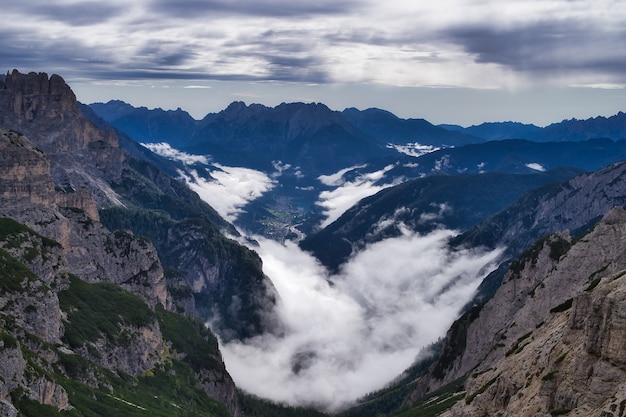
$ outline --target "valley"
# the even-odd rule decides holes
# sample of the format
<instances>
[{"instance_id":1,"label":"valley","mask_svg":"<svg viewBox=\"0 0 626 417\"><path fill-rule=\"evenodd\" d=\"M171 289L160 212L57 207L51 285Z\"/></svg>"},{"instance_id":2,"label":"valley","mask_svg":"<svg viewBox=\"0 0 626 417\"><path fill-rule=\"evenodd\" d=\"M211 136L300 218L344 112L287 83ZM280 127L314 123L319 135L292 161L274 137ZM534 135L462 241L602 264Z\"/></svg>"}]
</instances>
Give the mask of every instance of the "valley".
<instances>
[{"instance_id":1,"label":"valley","mask_svg":"<svg viewBox=\"0 0 626 417\"><path fill-rule=\"evenodd\" d=\"M380 109L334 111L320 103L284 103L275 107L238 102L196 121L183 110L139 109L120 101L81 105L61 76L13 71L0 79L0 320L1 324L0 408L10 415L90 416L123 411L126 415L281 416L387 416L532 414L617 415L623 398L622 314L626 188L626 115L556 123L545 128L511 123L495 123L467 128L399 117Z\"/></svg>"}]
</instances>

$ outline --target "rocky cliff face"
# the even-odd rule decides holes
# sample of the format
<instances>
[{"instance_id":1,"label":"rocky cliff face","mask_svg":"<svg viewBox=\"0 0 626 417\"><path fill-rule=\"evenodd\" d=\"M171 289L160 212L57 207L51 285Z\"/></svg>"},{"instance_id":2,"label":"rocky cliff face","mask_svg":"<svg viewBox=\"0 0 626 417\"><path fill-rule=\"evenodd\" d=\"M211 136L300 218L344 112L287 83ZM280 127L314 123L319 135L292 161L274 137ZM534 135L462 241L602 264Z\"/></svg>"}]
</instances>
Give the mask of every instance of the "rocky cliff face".
<instances>
[{"instance_id":1,"label":"rocky cliff face","mask_svg":"<svg viewBox=\"0 0 626 417\"><path fill-rule=\"evenodd\" d=\"M15 70L6 75L5 79L0 81L0 126L11 129L26 135L52 160L51 171L56 185L65 189L78 189L86 186L95 197L99 204L120 204L119 198L107 182L120 178L123 167L124 157L113 131L104 131L96 128L83 117L73 92L60 76L41 73L22 74Z\"/></svg>"},{"instance_id":2,"label":"rocky cliff face","mask_svg":"<svg viewBox=\"0 0 626 417\"><path fill-rule=\"evenodd\" d=\"M118 413L122 406L149 410L155 404L138 405L114 396L144 390L151 384L146 378L153 376L165 386L157 392L172 403L181 401L177 392L165 388L185 381L197 399L170 413L194 412L195 408L215 407L215 414L240 415L235 386L225 369L216 343L210 344L205 334L192 346L180 342L200 330L192 326L186 334L179 334L171 327L173 300L167 287L160 258L152 243L125 230L112 232L101 224L98 206L120 206L120 197L111 186L130 170L113 134L98 130L81 116L72 93L60 77L37 74L23 75L13 72L0 84L0 249L0 407L6 415L17 415L17 410L48 405L60 410L85 407L97 400L105 410L107 401L112 401L107 415ZM32 141L21 132L32 132L36 140ZM202 356L202 361L190 363L195 354Z\"/></svg>"},{"instance_id":3,"label":"rocky cliff face","mask_svg":"<svg viewBox=\"0 0 626 417\"><path fill-rule=\"evenodd\" d=\"M424 385L433 389L466 375L465 397L444 415L451 416L490 416L494 415L547 416L556 414L617 416L623 414L626 397L623 390L626 376L623 348L626 338L623 321L626 314L626 211L619 207L609 211L592 231L579 240L573 242L567 233L551 236L539 242L513 263L496 295L475 314L467 328L464 348L456 357L451 354L445 364L439 363L441 374L437 378L432 372L422 380L413 395L414 399L425 395Z\"/></svg>"},{"instance_id":4,"label":"rocky cliff face","mask_svg":"<svg viewBox=\"0 0 626 417\"><path fill-rule=\"evenodd\" d=\"M182 272L184 280L176 279L170 285L182 299L177 302L177 307L208 321L213 321L224 338L243 338L257 335L267 330L272 320L275 295L271 282L263 274L260 260L251 252L223 236L221 230L236 234L234 227L226 222L194 193L159 170L149 159L137 159L137 144L125 143L133 149L129 151L120 148L116 134L101 120L93 122L84 117L72 91L59 76L13 71L0 81L0 125L12 130L15 138L25 134L38 152L30 153L28 158L40 158L38 170L51 175L34 188L34 176L18 187L27 187L21 191L16 189L25 161L17 161L14 155L6 155L5 161L15 172L3 182L7 192L12 189L12 203L17 196L45 200L36 203L48 208L47 212L23 212L19 219L38 231L46 228L46 235L62 244L74 273L91 282L102 280L123 284L126 288L140 290L143 281L162 282L157 294L150 295L170 308L171 301L163 301L165 286L157 257L168 267ZM145 258L119 263L116 251L127 252L131 246L143 246L146 242L137 238L128 239L125 232L111 234L99 222L102 211L116 212L114 221L109 214L103 222L111 231L118 229L132 230L137 235L148 236L156 248L143 251ZM12 204L11 217L18 218L19 203ZM139 213L145 223L126 221ZM69 227L67 221L82 224L82 228ZM193 240L193 244L185 244L182 234ZM237 306L233 306L232 299L244 300ZM246 295L238 294L245 288ZM165 218L167 225L159 224Z\"/></svg>"},{"instance_id":5,"label":"rocky cliff face","mask_svg":"<svg viewBox=\"0 0 626 417\"><path fill-rule=\"evenodd\" d=\"M522 250L544 235L563 230L570 230L573 234L584 230L600 218L614 206L626 204L626 162L619 162L594 172L577 176L566 182L546 186L529 193L512 205L461 236L459 242L474 245L483 244L489 246L503 245L509 247L511 253L519 254Z\"/></svg>"}]
</instances>

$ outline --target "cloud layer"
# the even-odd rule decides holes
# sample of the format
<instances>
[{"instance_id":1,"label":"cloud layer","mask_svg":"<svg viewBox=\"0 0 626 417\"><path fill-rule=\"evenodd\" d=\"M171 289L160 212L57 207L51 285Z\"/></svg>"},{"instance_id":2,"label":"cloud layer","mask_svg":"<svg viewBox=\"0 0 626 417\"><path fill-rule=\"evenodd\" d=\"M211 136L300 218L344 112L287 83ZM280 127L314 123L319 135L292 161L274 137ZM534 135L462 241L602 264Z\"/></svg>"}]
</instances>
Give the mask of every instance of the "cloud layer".
<instances>
[{"instance_id":1,"label":"cloud layer","mask_svg":"<svg viewBox=\"0 0 626 417\"><path fill-rule=\"evenodd\" d=\"M188 167L184 170L180 170L179 174L182 180L205 201L209 204L225 219L230 222L234 222L239 214L243 211L243 207L274 187L274 182L269 176L262 172L247 168L226 166L216 163L210 164L210 157L201 155L194 155L179 151L165 143L143 144L153 152L170 159L177 160Z\"/></svg>"},{"instance_id":2,"label":"cloud layer","mask_svg":"<svg viewBox=\"0 0 626 417\"><path fill-rule=\"evenodd\" d=\"M330 276L317 260L290 241L283 244L257 236L252 237L259 244L253 248L263 259L264 273L272 280L280 298L277 309L284 332L281 336L266 334L244 342L233 342L220 346L227 368L239 387L256 395L292 405L312 406L331 411L347 406L362 396L384 386L410 366L423 349L443 335L462 308L471 298L482 279L493 268L500 251L484 252L477 250L449 251L447 241L456 232L447 230L438 230L426 236L415 234L399 222L401 236L371 244L351 258L337 275ZM212 164L206 169L207 158L176 151L165 144L149 145L152 150L188 165L181 175L188 185L228 220L233 221L243 206L275 185L269 176L258 171ZM366 166L349 167L334 174L320 177L320 182L336 189L321 194L329 222L364 195L369 195L384 186L375 185L393 165L378 171L366 172ZM423 222L437 221L437 213L423 215ZM292 167L276 162L276 175ZM397 222L392 216L381 221L381 228ZM439 212L449 209L444 205L434 208Z\"/></svg>"},{"instance_id":3,"label":"cloud layer","mask_svg":"<svg viewBox=\"0 0 626 417\"><path fill-rule=\"evenodd\" d=\"M331 190L321 192L317 204L322 207L325 218L320 225L322 228L327 226L336 220L348 209L364 198L370 196L387 187L394 185L393 183L383 183L381 182L386 172L394 168L393 164L385 167L379 171L369 172L358 171L367 165L355 166L343 169L331 175L323 175L318 178L322 184L327 186L336 187ZM353 178L346 180L345 175L351 173Z\"/></svg>"},{"instance_id":4,"label":"cloud layer","mask_svg":"<svg viewBox=\"0 0 626 417\"><path fill-rule=\"evenodd\" d=\"M311 405L330 410L337 410L369 392L383 387L413 363L420 351L443 335L463 306L467 303L499 252L484 253L464 251L453 253L447 250L445 242L454 232L440 230L426 236L418 236L406 230L401 237L386 240L370 246L353 258L339 275L329 277L324 269L310 256L288 241L286 246L258 237L259 247L255 248L263 259L264 271L272 280L280 295L279 313L285 325L285 334L281 337L266 335L245 343L231 343L221 346L227 368L239 387L252 393L275 401L298 405Z\"/></svg>"},{"instance_id":5,"label":"cloud layer","mask_svg":"<svg viewBox=\"0 0 626 417\"><path fill-rule=\"evenodd\" d=\"M503 2L494 0L421 2L357 0L339 2L325 0L314 2L271 0L254 1L192 0L177 1L151 0L95 2L91 0L58 0L53 3L36 0L24 0L3 6L3 25L0 31L4 46L0 52L0 62L17 67L53 70L74 78L119 79L188 79L280 81L312 83L379 83L393 85L497 87L535 83L626 85L626 65L626 4L617 0L559 0L548 2L536 0L518 0Z\"/></svg>"}]
</instances>

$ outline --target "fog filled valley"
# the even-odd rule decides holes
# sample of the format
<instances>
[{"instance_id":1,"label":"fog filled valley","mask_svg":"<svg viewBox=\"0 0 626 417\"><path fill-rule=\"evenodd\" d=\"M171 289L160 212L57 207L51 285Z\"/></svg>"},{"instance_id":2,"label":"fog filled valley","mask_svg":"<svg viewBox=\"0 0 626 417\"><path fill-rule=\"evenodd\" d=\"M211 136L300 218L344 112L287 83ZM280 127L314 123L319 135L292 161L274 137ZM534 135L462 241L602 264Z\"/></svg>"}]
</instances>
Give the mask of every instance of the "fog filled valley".
<instances>
[{"instance_id":1,"label":"fog filled valley","mask_svg":"<svg viewBox=\"0 0 626 417\"><path fill-rule=\"evenodd\" d=\"M557 415L620 415L626 405L623 324L626 281L626 115L567 120L542 127L511 122L487 123L478 126L434 125L423 119L402 119L380 108L332 110L322 103L284 103L275 107L237 102L198 121L185 112L136 107L121 101L81 104L61 76L13 71L0 78L0 396L0 415L94 416L99 415L304 416Z\"/></svg>"},{"instance_id":2,"label":"fog filled valley","mask_svg":"<svg viewBox=\"0 0 626 417\"><path fill-rule=\"evenodd\" d=\"M332 274L312 256L289 240L279 241L263 236L252 235L253 244L240 240L261 255L264 271L278 291L278 330L243 341L231 341L221 346L227 368L240 388L256 395L282 403L319 408L328 411L337 411L350 405L363 395L382 388L414 363L418 355L429 356L428 347L442 337L463 308L470 302L483 278L496 267L495 261L503 250L450 250L446 242L459 232L439 227L427 234L418 234L398 221L402 233L367 246L350 257L338 272ZM235 213L245 209L245 204L270 190L277 180L253 170L220 166L212 182L207 181L197 174L182 177L208 203L217 209L223 217L236 222ZM329 219L343 205L347 207L353 204L332 201L331 195L340 200L351 199L354 204L364 195L374 194L380 187L373 185L384 173L374 173L351 182L340 181L340 171L334 183L342 186L325 194L318 203ZM149 149L187 164L198 159L167 147L146 145ZM424 221L438 221L438 208L433 208L434 213L424 213ZM387 219L372 228L384 228Z\"/></svg>"}]
</instances>

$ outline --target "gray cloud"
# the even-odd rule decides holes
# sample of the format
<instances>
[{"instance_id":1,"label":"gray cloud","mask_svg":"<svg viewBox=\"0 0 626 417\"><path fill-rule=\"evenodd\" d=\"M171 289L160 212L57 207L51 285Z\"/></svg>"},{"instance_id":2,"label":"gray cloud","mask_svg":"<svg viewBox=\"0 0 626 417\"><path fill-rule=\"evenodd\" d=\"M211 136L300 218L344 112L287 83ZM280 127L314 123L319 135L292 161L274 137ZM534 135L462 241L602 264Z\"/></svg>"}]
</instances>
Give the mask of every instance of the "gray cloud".
<instances>
[{"instance_id":1,"label":"gray cloud","mask_svg":"<svg viewBox=\"0 0 626 417\"><path fill-rule=\"evenodd\" d=\"M626 70L626 27L617 28L603 27L601 22L588 22L577 20L555 19L515 25L501 26L497 24L489 25L471 25L455 27L445 32L443 36L449 40L460 45L480 63L496 63L522 73L553 74L584 72L618 75L625 82L624 74Z\"/></svg>"},{"instance_id":2,"label":"gray cloud","mask_svg":"<svg viewBox=\"0 0 626 417\"><path fill-rule=\"evenodd\" d=\"M360 1L345 1L339 2L326 0L311 2L302 2L296 1L286 2L278 0L246 0L240 1L218 0L182 0L174 2L166 0L155 0L150 3L153 9L165 15L189 18L201 15L221 14L251 16L276 17L308 17L326 15L346 14L359 7Z\"/></svg>"},{"instance_id":3,"label":"gray cloud","mask_svg":"<svg viewBox=\"0 0 626 417\"><path fill-rule=\"evenodd\" d=\"M11 12L18 13L28 10L28 16L50 21L62 22L71 26L85 26L105 22L110 19L124 14L128 8L108 2L92 1L61 4L48 1L32 0L23 0L19 2L10 2L3 6L3 13Z\"/></svg>"}]
</instances>

